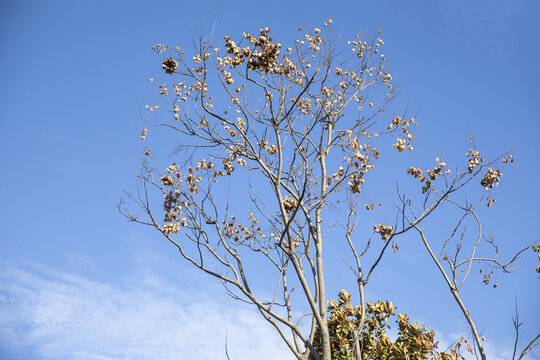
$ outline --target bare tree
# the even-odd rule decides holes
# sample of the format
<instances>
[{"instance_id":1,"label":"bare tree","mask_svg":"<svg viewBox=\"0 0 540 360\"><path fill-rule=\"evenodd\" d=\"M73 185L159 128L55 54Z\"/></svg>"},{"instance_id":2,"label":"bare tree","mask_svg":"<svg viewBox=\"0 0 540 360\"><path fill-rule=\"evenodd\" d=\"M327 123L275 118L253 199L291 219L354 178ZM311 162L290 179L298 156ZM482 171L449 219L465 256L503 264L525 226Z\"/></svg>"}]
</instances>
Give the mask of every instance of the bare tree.
<instances>
[{"instance_id":1,"label":"bare tree","mask_svg":"<svg viewBox=\"0 0 540 360\"><path fill-rule=\"evenodd\" d=\"M495 166L514 161L508 154L487 162L474 147L468 153L462 170L452 170L438 158L435 167L426 171L413 167L406 171L422 183L416 202L398 189L394 224L374 224L371 237L358 236L361 211L368 211L381 204L364 202L360 194L387 138L392 139L392 147L399 152L411 151L416 119L390 111L388 106L394 95L391 76L386 69L382 38L356 35L350 42L332 38L329 18L322 28L306 32L288 48L272 39L269 28L261 29L258 35L244 33L239 43L225 35L224 50L212 44L212 36L198 40L190 51L159 44L153 48L158 53L171 52L176 54L163 60L162 68L174 78L171 83L158 85L164 105L146 105L150 125L168 128L176 135L180 144L173 155L181 159L162 170L153 162L150 147L144 151L138 192L126 197L142 209L143 217L122 206L121 210L130 220L153 227L175 246L183 258L206 273L222 281L231 296L254 305L265 319L272 324L297 359L332 360L331 337L328 325L324 243L327 238L342 239L350 250L359 293L359 323L354 332L355 345L349 356L366 360L360 339L366 316L366 303L364 291L389 248L398 249L396 240L407 231L417 231L427 251L426 256L432 259L470 325L477 351L482 359L486 358L480 336L459 292L474 263L480 262L509 273L522 250L506 263L498 259L496 244L484 234L475 209L485 200L490 207L494 200L485 196L499 181L501 173ZM429 216L442 206L452 207L458 215L454 229L446 239L426 235L422 226ZM271 292L254 287L253 267L265 267L265 281L274 281ZM470 203L465 196L471 187L486 188L477 201ZM493 246L494 255L478 255L478 245L484 240ZM475 222L477 235L471 243L465 235L470 218ZM231 180L245 187L241 196L231 193ZM156 192L163 195L162 210L152 200ZM155 116L164 106L168 107L166 119ZM365 266L362 259L368 252L375 256ZM440 255L435 255L433 243L440 247ZM307 309L306 313L298 316L298 309ZM144 129L141 140L149 131Z\"/></svg>"}]
</instances>

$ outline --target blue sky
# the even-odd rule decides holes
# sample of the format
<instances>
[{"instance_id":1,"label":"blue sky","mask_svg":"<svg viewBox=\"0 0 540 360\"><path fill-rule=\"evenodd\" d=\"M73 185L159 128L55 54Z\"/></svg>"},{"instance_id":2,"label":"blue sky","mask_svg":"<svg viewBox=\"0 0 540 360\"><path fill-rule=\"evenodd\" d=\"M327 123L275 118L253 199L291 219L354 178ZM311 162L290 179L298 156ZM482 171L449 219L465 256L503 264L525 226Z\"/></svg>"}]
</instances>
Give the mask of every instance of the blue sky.
<instances>
[{"instance_id":1,"label":"blue sky","mask_svg":"<svg viewBox=\"0 0 540 360\"><path fill-rule=\"evenodd\" d=\"M270 25L275 38L289 39L295 27L317 27L330 16L345 35L381 29L388 61L400 94L397 104L415 114L421 125L418 129L415 160L427 165L436 156L453 159L465 153L469 134L489 156L513 149L517 163L505 171L494 208L484 211L482 219L498 240L503 255L540 239L536 226L540 223L538 151L540 100L536 15L540 9L537 1L385 1L277 1L263 5L245 1L154 2L132 1L3 1L0 5L0 71L1 77L0 140L3 150L3 174L0 183L0 359L106 359L193 358L194 351L206 351L197 358L224 359L223 347L226 327L229 334L229 348L232 358L287 359L287 353L274 334L252 309L226 298L220 285L190 269L158 234L130 223L120 216L116 207L124 189L133 190L139 165L141 119L138 108L154 95L147 79L161 74L161 59L149 49L156 43L188 46L201 28L209 30L217 13L216 35L236 35ZM463 295L486 335L488 352L503 359L513 340L511 319L514 300L517 295L524 339L536 334L540 320L535 301L540 295L535 255L529 251L523 258L523 268L510 276L499 276L497 289L470 282ZM446 344L467 331L464 323L444 286L426 286L425 279L399 270L401 266L418 267L418 273L434 270L417 253L412 238L376 278L368 296L391 299L404 313L436 330ZM342 289L338 276L330 276L330 295ZM373 190L392 189L395 178L390 178ZM404 161L397 157L382 170L389 172ZM425 294L420 300L410 296L410 292ZM538 352L529 359L540 359Z\"/></svg>"}]
</instances>

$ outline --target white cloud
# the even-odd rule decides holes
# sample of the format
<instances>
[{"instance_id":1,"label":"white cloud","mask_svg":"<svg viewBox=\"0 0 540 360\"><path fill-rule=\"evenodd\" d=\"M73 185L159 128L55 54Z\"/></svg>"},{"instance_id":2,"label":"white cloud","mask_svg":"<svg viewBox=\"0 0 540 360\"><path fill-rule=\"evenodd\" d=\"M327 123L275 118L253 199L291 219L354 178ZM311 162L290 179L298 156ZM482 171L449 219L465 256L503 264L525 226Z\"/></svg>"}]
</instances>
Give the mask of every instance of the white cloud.
<instances>
[{"instance_id":1,"label":"white cloud","mask_svg":"<svg viewBox=\"0 0 540 360\"><path fill-rule=\"evenodd\" d=\"M15 354L32 350L37 359L117 360L122 359L226 359L224 348L226 328L228 332L229 354L232 360L253 359L290 359L291 355L271 326L266 323L255 310L236 303L231 307L231 301L221 294L215 295L204 290L199 293L190 293L179 289L158 274L124 281L102 282L74 274L56 271L38 264L0 262L0 350Z\"/></svg>"}]
</instances>

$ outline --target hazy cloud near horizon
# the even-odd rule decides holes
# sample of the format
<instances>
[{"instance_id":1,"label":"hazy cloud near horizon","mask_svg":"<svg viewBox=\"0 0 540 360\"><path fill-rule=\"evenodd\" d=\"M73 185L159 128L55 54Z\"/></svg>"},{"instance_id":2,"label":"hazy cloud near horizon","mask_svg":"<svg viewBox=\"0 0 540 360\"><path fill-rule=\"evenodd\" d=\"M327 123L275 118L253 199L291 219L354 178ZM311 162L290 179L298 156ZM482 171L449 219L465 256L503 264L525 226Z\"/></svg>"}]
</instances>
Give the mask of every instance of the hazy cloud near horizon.
<instances>
[{"instance_id":1,"label":"hazy cloud near horizon","mask_svg":"<svg viewBox=\"0 0 540 360\"><path fill-rule=\"evenodd\" d=\"M143 359L226 359L224 347L227 332L230 359L285 359L292 358L271 327L261 320L255 311L243 308L229 308L222 295L211 297L204 293L200 295L179 290L155 273L141 279L110 284L89 279L83 276L53 270L38 264L21 263L17 264L1 261L0 266L0 352L14 358L35 359L78 359L82 360Z\"/></svg>"}]
</instances>

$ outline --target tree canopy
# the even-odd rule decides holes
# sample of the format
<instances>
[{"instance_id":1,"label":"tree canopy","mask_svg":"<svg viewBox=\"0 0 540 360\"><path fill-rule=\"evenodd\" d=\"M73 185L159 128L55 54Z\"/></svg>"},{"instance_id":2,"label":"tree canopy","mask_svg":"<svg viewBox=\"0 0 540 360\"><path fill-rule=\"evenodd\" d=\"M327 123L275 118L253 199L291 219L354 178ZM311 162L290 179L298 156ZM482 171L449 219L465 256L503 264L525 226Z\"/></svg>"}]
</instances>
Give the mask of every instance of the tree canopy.
<instances>
[{"instance_id":1,"label":"tree canopy","mask_svg":"<svg viewBox=\"0 0 540 360\"><path fill-rule=\"evenodd\" d=\"M406 177L417 182L416 191L407 194L397 187L393 222L372 224L369 237L359 224L364 215L382 204L377 200L367 201L363 191L385 151L412 152L418 120L390 106L396 94L383 52L384 42L380 36L357 35L348 41L332 35L330 19L319 28L298 31L299 38L287 45L274 40L267 26L256 34L244 33L236 40L227 34L221 42L213 43L213 35L199 38L190 49L158 44L153 48L162 58L162 68L169 79L157 85L162 103L145 105L147 127L140 133L143 141L153 126L167 128L178 140L171 163L162 166L147 146L143 152L139 191L126 197L142 210L142 216L127 206L121 209L130 220L154 227L175 247L186 261L223 282L229 295L254 305L265 319L272 324L297 359L458 359L463 343L482 359L486 358L480 334L459 292L474 264L483 263L490 269L510 273L520 254L530 248L518 249L510 260L499 260L497 244L485 234L477 212L479 205L494 205L493 191L502 179L502 168L515 160L508 152L489 160L476 148L472 139L461 164L452 165L437 157L430 168L411 166L394 177L401 179ZM396 309L390 302L367 303L364 292L390 250L399 251L398 239L406 233L416 233L424 246L426 259L432 263L469 324L473 339L470 346L463 337L448 351L438 352L433 331L409 322L407 315L398 314L398 337L393 341L385 334ZM349 293L341 291L338 301L329 300L324 273L329 261L326 250L329 239L342 242L358 287L359 306L352 307ZM450 234L428 234L423 225L440 209L449 213ZM270 287L265 293L259 290L253 268L263 267ZM240 195L231 196L231 183L243 188ZM163 197L157 208L155 193ZM486 252L479 244L485 243L492 249ZM490 273L485 273L485 282L490 282ZM536 338L523 352L535 345Z\"/></svg>"}]
</instances>

